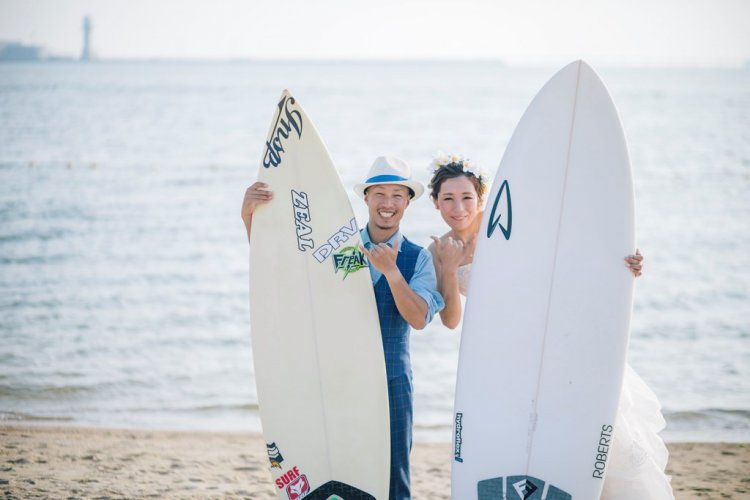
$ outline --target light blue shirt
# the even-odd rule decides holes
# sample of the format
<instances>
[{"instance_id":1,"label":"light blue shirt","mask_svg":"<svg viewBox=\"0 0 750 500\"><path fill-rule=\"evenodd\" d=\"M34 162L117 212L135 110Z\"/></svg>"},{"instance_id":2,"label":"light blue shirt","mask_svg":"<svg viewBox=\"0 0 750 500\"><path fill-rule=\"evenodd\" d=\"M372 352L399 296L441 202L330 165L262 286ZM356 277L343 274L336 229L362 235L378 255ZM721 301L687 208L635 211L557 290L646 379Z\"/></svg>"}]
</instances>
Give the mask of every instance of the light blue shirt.
<instances>
[{"instance_id":1,"label":"light blue shirt","mask_svg":"<svg viewBox=\"0 0 750 500\"><path fill-rule=\"evenodd\" d=\"M425 324L429 324L432 320L435 314L442 310L445 305L442 297L437 289L437 281L432 256L428 249L422 248L418 256L413 276L408 284L413 291L427 303L427 313L425 319ZM363 246L369 250L373 244L368 231L367 226L361 230L361 237ZM386 243L393 248L395 241L399 241L399 253L404 238L398 230ZM374 266L368 265L373 285L375 285L382 275Z\"/></svg>"}]
</instances>

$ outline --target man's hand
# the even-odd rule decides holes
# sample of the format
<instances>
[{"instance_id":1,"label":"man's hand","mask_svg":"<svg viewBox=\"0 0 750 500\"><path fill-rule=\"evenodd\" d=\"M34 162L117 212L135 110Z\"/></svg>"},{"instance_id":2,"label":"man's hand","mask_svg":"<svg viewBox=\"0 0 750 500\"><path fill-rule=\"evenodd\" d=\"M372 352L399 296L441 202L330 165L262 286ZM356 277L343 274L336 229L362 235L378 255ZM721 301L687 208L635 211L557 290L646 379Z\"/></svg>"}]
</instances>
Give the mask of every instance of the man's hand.
<instances>
[{"instance_id":1,"label":"man's hand","mask_svg":"<svg viewBox=\"0 0 750 500\"><path fill-rule=\"evenodd\" d=\"M417 293L412 290L396 264L399 246L399 241L396 241L393 248L384 243L374 245L368 250L360 245L360 249L368 259L371 266L382 273L388 282L396 307L403 318L414 328L420 330L426 326L426 317L428 310L428 305Z\"/></svg>"},{"instance_id":2,"label":"man's hand","mask_svg":"<svg viewBox=\"0 0 750 500\"><path fill-rule=\"evenodd\" d=\"M246 228L249 243L251 236L253 213L260 204L267 203L273 199L273 193L267 190L268 185L259 181L253 184L246 190L241 210L241 216Z\"/></svg>"},{"instance_id":3,"label":"man's hand","mask_svg":"<svg viewBox=\"0 0 750 500\"><path fill-rule=\"evenodd\" d=\"M372 266L388 278L395 272L400 272L396 264L396 260L398 255L399 241L394 242L394 247L391 247L385 243L373 244L369 251L360 244L360 249L365 255Z\"/></svg>"},{"instance_id":4,"label":"man's hand","mask_svg":"<svg viewBox=\"0 0 750 500\"><path fill-rule=\"evenodd\" d=\"M247 188L243 201L241 212L241 217L246 223L252 220L252 216L258 205L268 202L273 199L273 193L267 190L268 185L259 181Z\"/></svg>"},{"instance_id":5,"label":"man's hand","mask_svg":"<svg viewBox=\"0 0 750 500\"><path fill-rule=\"evenodd\" d=\"M634 276L634 277L638 277L642 275L643 265L643 257L641 254L639 249L636 249L636 253L625 258L625 260L629 269Z\"/></svg>"}]
</instances>

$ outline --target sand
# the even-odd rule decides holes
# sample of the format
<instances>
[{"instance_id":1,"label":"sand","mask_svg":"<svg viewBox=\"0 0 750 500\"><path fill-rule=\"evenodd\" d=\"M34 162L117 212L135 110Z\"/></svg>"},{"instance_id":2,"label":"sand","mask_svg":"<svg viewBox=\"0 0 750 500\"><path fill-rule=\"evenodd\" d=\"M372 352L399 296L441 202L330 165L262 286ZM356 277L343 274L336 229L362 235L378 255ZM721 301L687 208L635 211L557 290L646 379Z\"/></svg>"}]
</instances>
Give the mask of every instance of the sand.
<instances>
[{"instance_id":1,"label":"sand","mask_svg":"<svg viewBox=\"0 0 750 500\"><path fill-rule=\"evenodd\" d=\"M99 498L227 498L276 499L262 437L256 434L243 433L168 432L160 431L2 425L0 429L0 490L7 498ZM671 456L668 468L677 499L706 498L750 498L750 446L746 444L712 443L676 443L669 445ZM412 455L413 499L450 499L450 445L416 443Z\"/></svg>"}]
</instances>

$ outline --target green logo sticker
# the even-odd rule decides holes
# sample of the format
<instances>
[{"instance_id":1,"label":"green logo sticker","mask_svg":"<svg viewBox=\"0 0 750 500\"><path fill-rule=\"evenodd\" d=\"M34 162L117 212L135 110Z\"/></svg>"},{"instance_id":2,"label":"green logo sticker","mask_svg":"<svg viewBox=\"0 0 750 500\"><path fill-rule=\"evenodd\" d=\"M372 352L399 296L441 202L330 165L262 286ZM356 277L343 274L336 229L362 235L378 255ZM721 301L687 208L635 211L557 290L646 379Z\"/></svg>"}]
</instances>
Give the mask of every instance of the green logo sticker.
<instances>
[{"instance_id":1,"label":"green logo sticker","mask_svg":"<svg viewBox=\"0 0 750 500\"><path fill-rule=\"evenodd\" d=\"M343 280L347 277L349 273L355 272L368 266L363 253L355 246L343 247L339 252L338 252L333 255L333 263L336 274L340 270L344 271Z\"/></svg>"}]
</instances>

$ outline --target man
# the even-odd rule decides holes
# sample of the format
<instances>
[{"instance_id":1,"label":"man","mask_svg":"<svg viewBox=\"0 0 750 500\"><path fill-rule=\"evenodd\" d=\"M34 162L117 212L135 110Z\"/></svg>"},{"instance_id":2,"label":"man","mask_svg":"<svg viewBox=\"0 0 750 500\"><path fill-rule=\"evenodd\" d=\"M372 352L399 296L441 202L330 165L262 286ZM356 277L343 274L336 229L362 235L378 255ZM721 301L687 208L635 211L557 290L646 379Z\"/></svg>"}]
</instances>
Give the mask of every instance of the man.
<instances>
[{"instance_id":1,"label":"man","mask_svg":"<svg viewBox=\"0 0 750 500\"><path fill-rule=\"evenodd\" d=\"M423 329L444 306L443 300L437 290L437 284L431 252L412 243L399 233L399 224L409 203L423 194L424 188L420 183L411 179L410 169L406 163L394 157L378 157L372 166L366 181L354 187L354 191L365 200L368 207L369 219L366 227L361 230L362 250L367 257L375 293L385 357L389 397L391 441L391 472L389 496L391 500L407 500L411 498L409 457L412 441L413 403L413 391L409 349L409 328ZM264 183L257 182L247 189L242 208L242 216L249 240L251 232L252 215L257 206L274 198Z\"/></svg>"},{"instance_id":2,"label":"man","mask_svg":"<svg viewBox=\"0 0 750 500\"><path fill-rule=\"evenodd\" d=\"M423 329L444 306L443 300L437 290L437 283L431 253L402 236L399 230L400 222L409 203L423 194L424 188L419 182L411 180L410 169L404 161L392 157L378 157L372 166L366 181L354 187L354 191L366 201L370 220L361 231L364 252L370 263L370 272L375 292L385 356L389 396L391 428L391 461L390 500L411 499L409 457L412 442L413 391L409 349L409 328Z\"/></svg>"}]
</instances>

